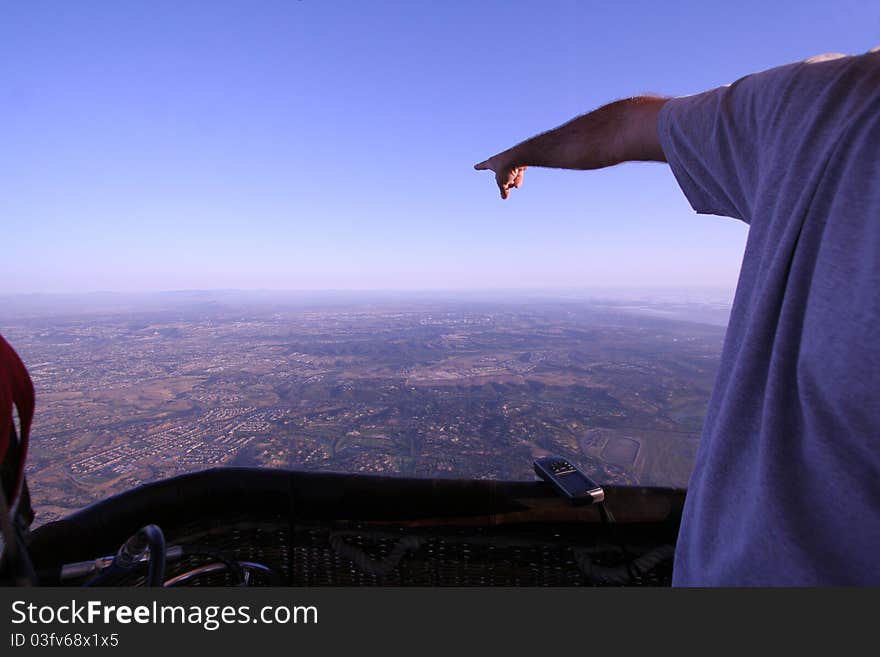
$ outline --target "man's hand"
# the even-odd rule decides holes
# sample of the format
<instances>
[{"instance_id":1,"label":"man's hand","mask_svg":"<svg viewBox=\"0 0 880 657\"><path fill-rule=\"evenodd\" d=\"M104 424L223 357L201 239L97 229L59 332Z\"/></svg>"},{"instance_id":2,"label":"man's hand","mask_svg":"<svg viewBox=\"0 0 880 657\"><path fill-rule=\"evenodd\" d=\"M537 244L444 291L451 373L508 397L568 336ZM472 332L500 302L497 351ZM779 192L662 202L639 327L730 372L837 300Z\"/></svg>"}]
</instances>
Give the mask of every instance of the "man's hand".
<instances>
[{"instance_id":1,"label":"man's hand","mask_svg":"<svg viewBox=\"0 0 880 657\"><path fill-rule=\"evenodd\" d=\"M579 170L591 170L615 165L625 161L666 161L657 133L657 117L666 99L650 96L643 96L618 101L576 118L559 127L531 138L476 165L475 170L493 170L502 199L508 198L511 189L521 187L524 170L529 166Z\"/></svg>"},{"instance_id":2,"label":"man's hand","mask_svg":"<svg viewBox=\"0 0 880 657\"><path fill-rule=\"evenodd\" d=\"M477 170L490 170L494 172L496 180L502 199L507 199L511 189L521 187L526 166L512 166L506 163L504 158L499 154L473 166Z\"/></svg>"}]
</instances>

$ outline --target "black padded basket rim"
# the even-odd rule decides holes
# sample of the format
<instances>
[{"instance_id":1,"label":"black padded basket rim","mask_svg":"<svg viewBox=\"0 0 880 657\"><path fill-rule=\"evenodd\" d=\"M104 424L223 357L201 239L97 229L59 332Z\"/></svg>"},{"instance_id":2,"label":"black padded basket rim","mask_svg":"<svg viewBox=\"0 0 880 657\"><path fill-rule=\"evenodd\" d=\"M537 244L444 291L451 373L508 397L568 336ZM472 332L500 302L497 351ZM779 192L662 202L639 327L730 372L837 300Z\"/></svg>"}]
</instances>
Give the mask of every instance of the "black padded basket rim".
<instances>
[{"instance_id":1,"label":"black padded basket rim","mask_svg":"<svg viewBox=\"0 0 880 657\"><path fill-rule=\"evenodd\" d=\"M204 543L242 560L262 561L276 569L284 584L314 586L390 585L459 586L501 585L558 586L590 584L572 558L574 548L610 544L595 507L571 507L541 482L510 482L459 480L429 480L241 468L220 468L191 474L143 486L88 508L61 521L38 528L32 536L31 551L38 568L51 571L62 564L112 554L123 540L145 523L156 523L165 529L169 545ZM608 501L621 521L618 530L633 549L641 552L660 542L674 541L685 492L666 488L607 488ZM406 553L394 568L380 576L363 571L331 547L329 537L347 531L345 541L378 561L393 548L397 536L419 536L420 548ZM228 572L201 577L199 585L233 585ZM169 565L169 577L197 563L196 558ZM635 584L668 585L667 572ZM614 557L615 547L599 560Z\"/></svg>"}]
</instances>

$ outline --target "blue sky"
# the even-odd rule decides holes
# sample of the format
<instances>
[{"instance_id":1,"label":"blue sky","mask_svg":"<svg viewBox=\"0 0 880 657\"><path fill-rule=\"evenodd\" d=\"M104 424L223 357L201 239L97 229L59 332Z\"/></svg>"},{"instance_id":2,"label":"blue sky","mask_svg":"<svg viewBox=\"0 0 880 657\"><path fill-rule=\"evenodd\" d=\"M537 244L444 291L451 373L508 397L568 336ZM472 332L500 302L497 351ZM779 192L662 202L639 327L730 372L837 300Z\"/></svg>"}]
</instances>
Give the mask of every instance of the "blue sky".
<instances>
[{"instance_id":1,"label":"blue sky","mask_svg":"<svg viewBox=\"0 0 880 657\"><path fill-rule=\"evenodd\" d=\"M624 286L710 286L733 289L747 229L734 220L694 215L664 164L630 164L599 172L529 171L524 188L502 203L487 172L473 172L472 164L523 139L614 99L639 93L690 94L731 81L749 72L828 51L862 52L880 42L880 2L514 2L353 2L313 0L278 2L59 2L0 2L0 215L4 247L0 267L1 292L239 288L312 289L459 289Z\"/></svg>"}]
</instances>

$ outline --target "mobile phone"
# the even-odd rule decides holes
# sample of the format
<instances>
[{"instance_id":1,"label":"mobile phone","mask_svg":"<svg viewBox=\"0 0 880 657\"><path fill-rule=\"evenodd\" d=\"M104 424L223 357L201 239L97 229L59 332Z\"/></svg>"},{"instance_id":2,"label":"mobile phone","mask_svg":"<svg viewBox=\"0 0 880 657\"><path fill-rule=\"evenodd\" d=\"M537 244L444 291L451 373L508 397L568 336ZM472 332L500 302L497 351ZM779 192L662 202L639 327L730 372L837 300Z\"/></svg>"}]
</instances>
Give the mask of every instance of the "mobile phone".
<instances>
[{"instance_id":1,"label":"mobile phone","mask_svg":"<svg viewBox=\"0 0 880 657\"><path fill-rule=\"evenodd\" d=\"M539 477L548 482L563 496L575 504L587 504L604 502L604 490L584 473L564 458L556 456L548 456L534 461L534 470Z\"/></svg>"}]
</instances>

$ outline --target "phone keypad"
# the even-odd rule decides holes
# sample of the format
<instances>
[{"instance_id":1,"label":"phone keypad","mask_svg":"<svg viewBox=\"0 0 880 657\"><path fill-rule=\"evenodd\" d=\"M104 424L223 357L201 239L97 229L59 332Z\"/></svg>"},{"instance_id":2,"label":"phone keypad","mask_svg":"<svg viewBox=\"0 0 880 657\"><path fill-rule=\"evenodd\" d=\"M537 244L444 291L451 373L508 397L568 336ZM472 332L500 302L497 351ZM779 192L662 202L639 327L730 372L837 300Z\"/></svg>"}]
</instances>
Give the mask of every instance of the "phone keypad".
<instances>
[{"instance_id":1,"label":"phone keypad","mask_svg":"<svg viewBox=\"0 0 880 657\"><path fill-rule=\"evenodd\" d=\"M556 475L568 474L575 471L575 468L568 462L562 459L554 460L549 463L551 471Z\"/></svg>"}]
</instances>

